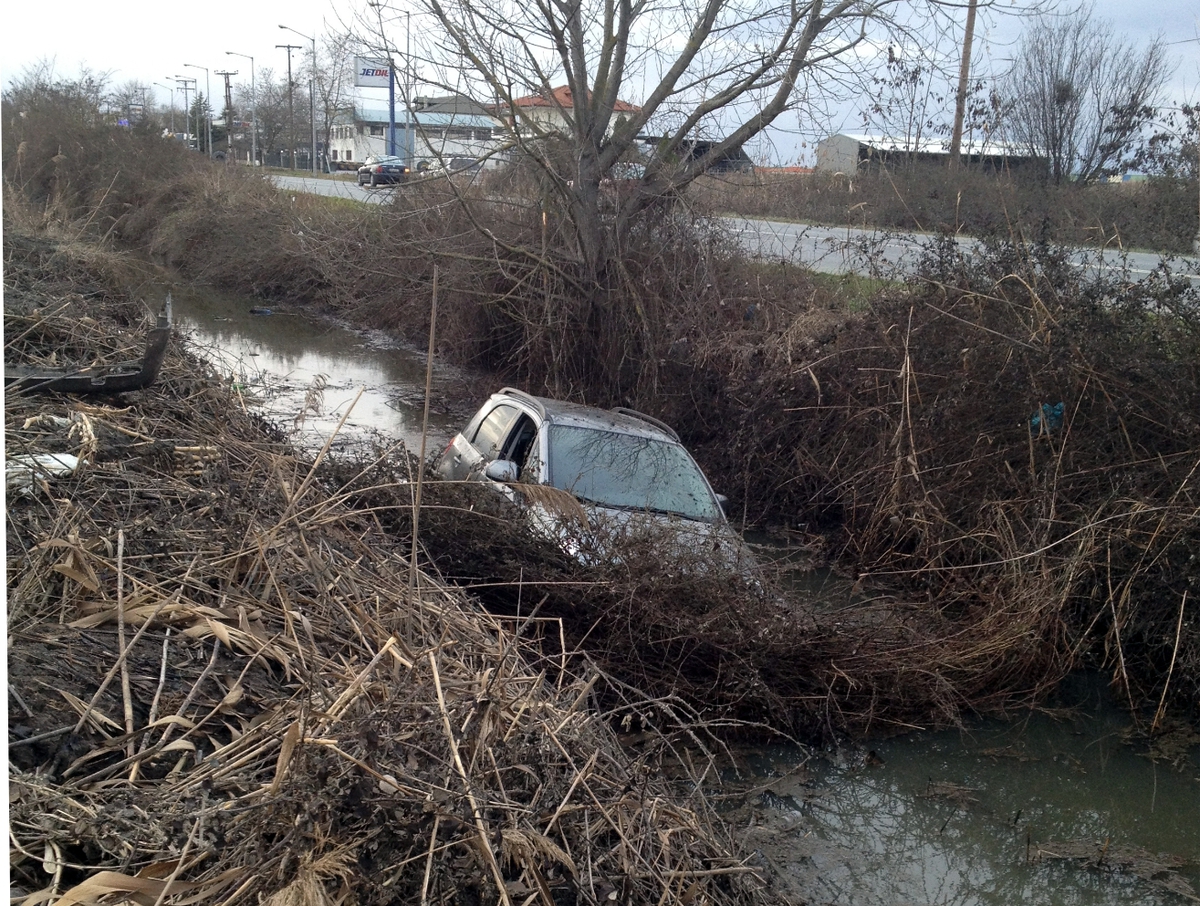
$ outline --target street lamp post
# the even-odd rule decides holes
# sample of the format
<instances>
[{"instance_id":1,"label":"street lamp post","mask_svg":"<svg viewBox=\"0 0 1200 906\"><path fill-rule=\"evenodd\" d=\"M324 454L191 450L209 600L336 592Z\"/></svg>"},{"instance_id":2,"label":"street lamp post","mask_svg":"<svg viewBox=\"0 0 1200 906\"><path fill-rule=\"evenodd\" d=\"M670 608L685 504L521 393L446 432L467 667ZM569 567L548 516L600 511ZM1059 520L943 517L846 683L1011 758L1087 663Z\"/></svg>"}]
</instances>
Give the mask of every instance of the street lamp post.
<instances>
[{"instance_id":1,"label":"street lamp post","mask_svg":"<svg viewBox=\"0 0 1200 906\"><path fill-rule=\"evenodd\" d=\"M192 68L203 69L206 74L206 107L210 108L205 111L206 129L206 140L209 158L213 156L211 129L211 98L209 76L209 68L193 64L182 64L186 68Z\"/></svg>"},{"instance_id":2,"label":"street lamp post","mask_svg":"<svg viewBox=\"0 0 1200 906\"><path fill-rule=\"evenodd\" d=\"M257 99L255 79L255 65L253 56L243 54L235 52L226 51L226 55L235 55L249 59L251 63L252 91L252 166L258 167L257 142L257 130L256 105Z\"/></svg>"},{"instance_id":3,"label":"street lamp post","mask_svg":"<svg viewBox=\"0 0 1200 906\"><path fill-rule=\"evenodd\" d=\"M292 79L291 54L293 49L300 49L300 45L276 45L276 49L285 49L288 56L288 98L289 120L289 136L288 141L290 146L291 162L291 169L296 170L296 139L294 131L294 83ZM281 166L283 165L281 156Z\"/></svg>"},{"instance_id":4,"label":"street lamp post","mask_svg":"<svg viewBox=\"0 0 1200 906\"><path fill-rule=\"evenodd\" d=\"M279 29L287 30L311 42L312 54L309 85L310 101L311 145L310 163L312 173L317 173L316 152L316 127L315 104L316 53L316 44L315 37L308 36L288 26L280 24Z\"/></svg>"},{"instance_id":5,"label":"street lamp post","mask_svg":"<svg viewBox=\"0 0 1200 906\"><path fill-rule=\"evenodd\" d=\"M170 130L173 136L175 132L175 115L174 94L176 89L161 83L154 82L153 85L166 89L171 92L170 111Z\"/></svg>"}]
</instances>

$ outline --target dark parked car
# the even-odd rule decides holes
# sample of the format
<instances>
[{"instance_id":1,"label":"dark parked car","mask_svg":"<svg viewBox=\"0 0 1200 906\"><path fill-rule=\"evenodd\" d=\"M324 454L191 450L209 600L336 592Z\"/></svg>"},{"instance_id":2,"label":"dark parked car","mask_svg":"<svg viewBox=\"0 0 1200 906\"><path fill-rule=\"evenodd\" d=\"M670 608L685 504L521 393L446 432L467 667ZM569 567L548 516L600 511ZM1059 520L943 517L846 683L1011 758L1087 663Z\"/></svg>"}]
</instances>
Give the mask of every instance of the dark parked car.
<instances>
[{"instance_id":1,"label":"dark parked car","mask_svg":"<svg viewBox=\"0 0 1200 906\"><path fill-rule=\"evenodd\" d=\"M626 408L608 410L532 396L511 387L492 395L440 456L434 468L443 479L481 481L526 507L533 528L556 541L564 550L585 560L604 553L604 540L619 532L646 530L662 533L681 550L706 552L724 565L749 566L753 561L736 532L728 525L722 507L724 499L714 493L702 471L671 428L648 415ZM579 520L564 519L571 508L548 506L546 492L522 494L522 485L547 485L571 495L587 515L585 532L581 533Z\"/></svg>"},{"instance_id":2,"label":"dark parked car","mask_svg":"<svg viewBox=\"0 0 1200 906\"><path fill-rule=\"evenodd\" d=\"M406 179L409 171L402 158L391 156L367 157L365 162L358 170L357 182L359 186L368 185L372 187L385 184L394 184L402 182Z\"/></svg>"}]
</instances>

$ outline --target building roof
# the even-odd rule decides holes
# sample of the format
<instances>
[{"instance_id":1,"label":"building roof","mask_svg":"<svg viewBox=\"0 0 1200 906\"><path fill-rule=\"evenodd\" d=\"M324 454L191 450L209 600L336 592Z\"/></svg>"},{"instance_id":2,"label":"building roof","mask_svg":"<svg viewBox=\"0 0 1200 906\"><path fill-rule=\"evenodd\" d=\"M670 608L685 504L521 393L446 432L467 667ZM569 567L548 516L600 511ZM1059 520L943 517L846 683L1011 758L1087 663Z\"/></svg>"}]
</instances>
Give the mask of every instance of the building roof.
<instances>
[{"instance_id":1,"label":"building roof","mask_svg":"<svg viewBox=\"0 0 1200 906\"><path fill-rule=\"evenodd\" d=\"M418 125L432 128L454 126L482 129L494 129L498 124L495 118L485 113L465 113L427 108L429 109L413 109L411 117L413 122ZM363 123L389 123L387 103L380 105L357 105L354 116ZM396 124L401 125L408 120L408 112L403 104L397 104L393 110Z\"/></svg>"},{"instance_id":2,"label":"building roof","mask_svg":"<svg viewBox=\"0 0 1200 906\"><path fill-rule=\"evenodd\" d=\"M543 91L513 100L512 105L519 108L534 108L538 107L570 109L575 109L573 94L570 88L564 85L555 88L549 91ZM640 107L618 99L614 104L613 108L614 112L638 112ZM505 105L496 105L502 109ZM587 99L591 99L590 92Z\"/></svg>"},{"instance_id":3,"label":"building roof","mask_svg":"<svg viewBox=\"0 0 1200 906\"><path fill-rule=\"evenodd\" d=\"M845 138L884 152L898 153L949 154L950 139L945 137L923 138L916 140L863 133L839 133L829 138ZM1027 149L1010 143L995 141L981 141L964 139L961 144L961 153L968 155L1018 157L1029 156Z\"/></svg>"}]
</instances>

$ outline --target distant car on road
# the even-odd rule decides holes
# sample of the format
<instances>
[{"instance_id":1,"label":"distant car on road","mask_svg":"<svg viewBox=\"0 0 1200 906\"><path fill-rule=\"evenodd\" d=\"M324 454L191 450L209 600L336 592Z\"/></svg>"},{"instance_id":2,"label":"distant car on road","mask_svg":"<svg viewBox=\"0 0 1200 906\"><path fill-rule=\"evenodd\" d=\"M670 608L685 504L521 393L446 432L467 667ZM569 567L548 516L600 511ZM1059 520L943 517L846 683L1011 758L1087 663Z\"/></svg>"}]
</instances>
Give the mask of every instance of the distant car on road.
<instances>
[{"instance_id":1,"label":"distant car on road","mask_svg":"<svg viewBox=\"0 0 1200 906\"><path fill-rule=\"evenodd\" d=\"M451 175L459 173L478 173L483 167L483 163L473 158L465 157L452 157L439 160L423 161L417 166L418 175Z\"/></svg>"},{"instance_id":2,"label":"distant car on road","mask_svg":"<svg viewBox=\"0 0 1200 906\"><path fill-rule=\"evenodd\" d=\"M367 158L365 162L358 170L357 182L359 186L369 186L374 187L380 185L401 183L407 178L409 171L402 158L391 156L374 156Z\"/></svg>"}]
</instances>

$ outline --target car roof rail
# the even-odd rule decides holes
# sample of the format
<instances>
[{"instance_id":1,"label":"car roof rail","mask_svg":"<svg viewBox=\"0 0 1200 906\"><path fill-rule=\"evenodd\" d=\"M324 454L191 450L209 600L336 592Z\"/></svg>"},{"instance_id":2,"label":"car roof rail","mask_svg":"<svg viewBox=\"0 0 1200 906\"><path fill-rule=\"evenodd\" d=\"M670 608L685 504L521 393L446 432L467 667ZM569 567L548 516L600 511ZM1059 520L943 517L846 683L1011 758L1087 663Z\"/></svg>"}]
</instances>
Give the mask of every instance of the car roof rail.
<instances>
[{"instance_id":1,"label":"car roof rail","mask_svg":"<svg viewBox=\"0 0 1200 906\"><path fill-rule=\"evenodd\" d=\"M519 400L530 406L544 419L547 415L544 405L537 398L522 390L512 387L503 387L498 394L509 396Z\"/></svg>"},{"instance_id":2,"label":"car roof rail","mask_svg":"<svg viewBox=\"0 0 1200 906\"><path fill-rule=\"evenodd\" d=\"M680 440L679 436L676 431L664 422L658 419L637 410L625 407L614 407L611 411L644 421L659 428L665 432L676 441Z\"/></svg>"}]
</instances>

